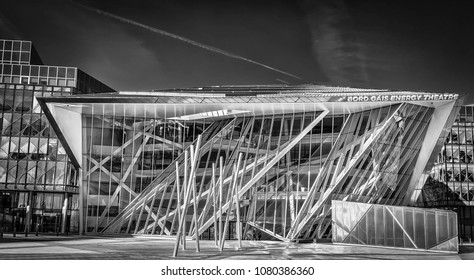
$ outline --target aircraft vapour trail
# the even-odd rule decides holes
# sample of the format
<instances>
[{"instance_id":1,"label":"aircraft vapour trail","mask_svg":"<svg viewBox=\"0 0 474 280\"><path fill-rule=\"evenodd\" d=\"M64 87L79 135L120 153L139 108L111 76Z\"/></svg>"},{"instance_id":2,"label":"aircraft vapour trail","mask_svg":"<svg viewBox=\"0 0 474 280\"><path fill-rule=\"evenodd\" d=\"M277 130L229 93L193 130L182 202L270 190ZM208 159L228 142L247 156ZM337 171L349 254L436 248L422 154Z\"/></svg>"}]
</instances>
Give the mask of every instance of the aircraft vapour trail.
<instances>
[{"instance_id":1,"label":"aircraft vapour trail","mask_svg":"<svg viewBox=\"0 0 474 280\"><path fill-rule=\"evenodd\" d=\"M103 11L99 9L93 8L76 2L71 0L65 0L72 4L88 10L98 14L106 16L122 22L130 24L135 26L140 27L155 33L175 39L201 48L219 54L236 59L248 62L265 68L297 79L302 80L302 78L292 74L272 67L264 64L241 56L227 51L204 44L198 42L172 33L143 24L126 18Z\"/></svg>"}]
</instances>

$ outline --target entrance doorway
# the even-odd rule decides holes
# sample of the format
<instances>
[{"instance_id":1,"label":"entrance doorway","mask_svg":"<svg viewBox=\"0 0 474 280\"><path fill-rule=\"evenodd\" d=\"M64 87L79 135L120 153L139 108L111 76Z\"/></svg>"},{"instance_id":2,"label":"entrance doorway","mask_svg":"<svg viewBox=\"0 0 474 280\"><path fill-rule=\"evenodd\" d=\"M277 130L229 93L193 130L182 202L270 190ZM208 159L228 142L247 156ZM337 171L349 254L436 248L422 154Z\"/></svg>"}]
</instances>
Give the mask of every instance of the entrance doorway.
<instances>
[{"instance_id":1,"label":"entrance doorway","mask_svg":"<svg viewBox=\"0 0 474 280\"><path fill-rule=\"evenodd\" d=\"M72 232L69 224L71 220L70 215L75 211L71 211L72 201L72 195L65 193L20 192L6 191L0 191L0 232L5 233L18 233L34 232L51 233Z\"/></svg>"}]
</instances>

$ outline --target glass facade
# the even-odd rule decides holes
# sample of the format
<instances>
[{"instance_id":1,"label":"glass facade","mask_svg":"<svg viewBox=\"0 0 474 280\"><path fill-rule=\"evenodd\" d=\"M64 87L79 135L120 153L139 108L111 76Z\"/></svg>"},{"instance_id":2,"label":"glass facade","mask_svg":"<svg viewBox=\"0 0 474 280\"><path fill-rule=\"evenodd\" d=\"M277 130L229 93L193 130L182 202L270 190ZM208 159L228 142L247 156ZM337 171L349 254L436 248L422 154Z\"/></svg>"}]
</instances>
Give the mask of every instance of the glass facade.
<instances>
[{"instance_id":1,"label":"glass facade","mask_svg":"<svg viewBox=\"0 0 474 280\"><path fill-rule=\"evenodd\" d=\"M211 165L222 157L226 166L231 166L236 162L239 151L245 154L243 161L247 164L256 166L247 170L245 182L251 178L251 174L260 171L268 159L261 157L277 153L281 146L295 137L321 113L312 111L301 113L291 111L281 114L258 116L242 116L217 120L207 118L194 120L177 120L178 106L170 106L167 119L159 118L162 113L152 110L154 106L114 104L111 110L131 112L127 117L103 114L104 110L100 109L98 114L83 114L83 133L86 144L83 162L87 162L83 185L87 191L87 231L100 231L122 211L127 208L136 196L150 186L173 176L174 162L177 161L183 164L183 151L196 141L197 136L202 134L208 143L202 150L196 180L200 182L199 193L208 193L211 180ZM282 204L285 198L292 194L288 188L291 184L292 191L302 193L295 205L299 206L314 176L308 170L319 168L322 163L319 159L326 156L330 149L347 116L339 115L325 118L317 125L270 170L259 182L260 199L254 201L253 212L248 214L252 221L262 220L262 228L268 227L273 230L277 227L285 231L290 225L290 218L278 217L283 214ZM171 185L162 198L155 198L154 207L161 205L161 215L168 216L162 223L172 223L175 215L176 205L176 194ZM281 201L271 202L276 195ZM226 184L224 197L230 189ZM227 168L225 173L230 174L231 170Z\"/></svg>"},{"instance_id":2,"label":"glass facade","mask_svg":"<svg viewBox=\"0 0 474 280\"><path fill-rule=\"evenodd\" d=\"M446 135L442 149L435 162L435 164L424 187L418 203L419 206L432 207L442 207L456 211L458 213L460 225L459 230L460 236L464 241L474 240L474 160L473 156L474 146L473 138L474 134L474 106L470 105L468 106L461 106L454 122L452 126Z\"/></svg>"},{"instance_id":3,"label":"glass facade","mask_svg":"<svg viewBox=\"0 0 474 280\"><path fill-rule=\"evenodd\" d=\"M401 207L382 205L378 205L332 200L332 241L336 243L365 245L416 249L458 252L457 213L448 210L430 209L426 209L411 207Z\"/></svg>"},{"instance_id":4,"label":"glass facade","mask_svg":"<svg viewBox=\"0 0 474 280\"><path fill-rule=\"evenodd\" d=\"M100 83L84 76L77 68L38 65L30 65L30 58L35 55L31 42L23 41L0 40L1 53L3 58L0 68L0 109L2 119L0 141L0 193L8 203L3 204L2 217L4 231L57 231L61 226L63 231L78 231L78 178L77 167L73 166L64 148L39 105L37 98L48 96L68 96L80 93L88 93L92 88L97 92L106 88L111 89ZM97 88L93 87L100 84Z\"/></svg>"}]
</instances>

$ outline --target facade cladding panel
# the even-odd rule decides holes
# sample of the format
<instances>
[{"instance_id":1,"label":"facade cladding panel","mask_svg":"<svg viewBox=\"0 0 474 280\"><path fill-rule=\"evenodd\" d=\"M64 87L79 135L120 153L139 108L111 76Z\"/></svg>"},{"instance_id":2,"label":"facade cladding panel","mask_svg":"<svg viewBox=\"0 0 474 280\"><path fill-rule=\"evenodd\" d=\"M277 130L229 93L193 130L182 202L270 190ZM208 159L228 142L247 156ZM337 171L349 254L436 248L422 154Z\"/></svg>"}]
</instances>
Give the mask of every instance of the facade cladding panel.
<instances>
[{"instance_id":1,"label":"facade cladding panel","mask_svg":"<svg viewBox=\"0 0 474 280\"><path fill-rule=\"evenodd\" d=\"M252 238L256 231L263 237L284 241L331 237L331 200L338 200L399 206L414 205L423 190L423 184L441 148L461 102L457 94L439 94L302 85L298 86L266 86L216 87L133 93L119 93L64 97L46 97L38 100L63 140L81 138L81 143L65 143L82 168L80 211L82 217L80 225L84 232L160 234L173 235L180 231L211 239L228 224L227 238L235 238L239 234ZM67 113L82 124L74 129L61 121Z\"/></svg>"},{"instance_id":2,"label":"facade cladding panel","mask_svg":"<svg viewBox=\"0 0 474 280\"><path fill-rule=\"evenodd\" d=\"M336 243L405 248L428 250L458 252L458 229L457 216L455 212L447 210L392 206L332 200L332 241Z\"/></svg>"},{"instance_id":3,"label":"facade cladding panel","mask_svg":"<svg viewBox=\"0 0 474 280\"><path fill-rule=\"evenodd\" d=\"M56 136L37 101L37 97L54 96L67 96L94 92L113 91L111 89L78 70L77 68L39 65L29 63L42 63L30 41L0 40L0 106L2 119L0 145L0 190L2 206L2 223L4 231L35 231L54 232L59 229L63 231L78 231L78 171L72 164L63 146Z\"/></svg>"}]
</instances>

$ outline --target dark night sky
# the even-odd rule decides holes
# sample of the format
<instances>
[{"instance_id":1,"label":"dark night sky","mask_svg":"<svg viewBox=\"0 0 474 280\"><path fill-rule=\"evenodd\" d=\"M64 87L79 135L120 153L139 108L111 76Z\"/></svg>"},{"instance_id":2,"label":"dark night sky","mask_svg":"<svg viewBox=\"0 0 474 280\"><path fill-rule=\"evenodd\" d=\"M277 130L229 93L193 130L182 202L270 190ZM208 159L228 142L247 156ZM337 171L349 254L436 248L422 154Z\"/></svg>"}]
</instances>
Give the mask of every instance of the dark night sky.
<instances>
[{"instance_id":1,"label":"dark night sky","mask_svg":"<svg viewBox=\"0 0 474 280\"><path fill-rule=\"evenodd\" d=\"M265 68L203 49L111 18L80 7L64 0L1 0L0 17L0 35L4 38L24 39L33 41L45 64L54 65L76 66L118 90L144 90L179 87L234 84L275 84L282 80L292 84L309 83L330 85L464 93L468 94L468 103L474 102L474 18L468 1L450 1L443 4L433 1L349 1L338 0L314 1L309 0L291 1L276 0L248 1L208 1L76 0L76 2L242 56L301 77L299 80Z\"/></svg>"}]
</instances>

